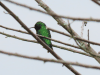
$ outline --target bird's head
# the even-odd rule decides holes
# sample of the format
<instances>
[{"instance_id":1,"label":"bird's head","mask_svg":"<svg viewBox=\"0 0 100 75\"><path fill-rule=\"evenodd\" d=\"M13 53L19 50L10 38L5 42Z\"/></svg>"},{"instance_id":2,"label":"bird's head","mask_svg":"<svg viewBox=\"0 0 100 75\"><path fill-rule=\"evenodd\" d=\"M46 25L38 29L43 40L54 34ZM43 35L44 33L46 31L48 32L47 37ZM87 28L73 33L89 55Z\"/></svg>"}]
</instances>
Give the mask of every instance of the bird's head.
<instances>
[{"instance_id":1,"label":"bird's head","mask_svg":"<svg viewBox=\"0 0 100 75\"><path fill-rule=\"evenodd\" d=\"M45 27L46 29L46 26L43 22L39 21L35 24L34 28L37 30L38 30Z\"/></svg>"}]
</instances>

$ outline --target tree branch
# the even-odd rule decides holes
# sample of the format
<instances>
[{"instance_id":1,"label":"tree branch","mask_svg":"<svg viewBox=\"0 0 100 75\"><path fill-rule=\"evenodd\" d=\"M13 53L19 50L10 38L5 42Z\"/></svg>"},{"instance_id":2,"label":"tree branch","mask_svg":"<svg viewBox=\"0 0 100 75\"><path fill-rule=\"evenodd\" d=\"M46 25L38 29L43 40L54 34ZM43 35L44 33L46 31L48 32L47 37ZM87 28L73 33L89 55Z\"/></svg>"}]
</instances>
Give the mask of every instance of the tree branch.
<instances>
[{"instance_id":1,"label":"tree branch","mask_svg":"<svg viewBox=\"0 0 100 75\"><path fill-rule=\"evenodd\" d=\"M100 6L100 2L99 4L97 0L92 0L93 2Z\"/></svg>"},{"instance_id":2,"label":"tree branch","mask_svg":"<svg viewBox=\"0 0 100 75\"><path fill-rule=\"evenodd\" d=\"M30 59L38 60L46 62L52 62L57 63L61 63L69 65L81 66L87 68L100 69L100 67L99 66L95 66L91 65L83 64L76 62L72 62L60 60L51 59L38 57L28 56L16 53L7 52L2 50L0 50L0 53L4 54L9 55L20 57Z\"/></svg>"},{"instance_id":3,"label":"tree branch","mask_svg":"<svg viewBox=\"0 0 100 75\"><path fill-rule=\"evenodd\" d=\"M72 17L60 15L55 14L51 13L48 13L39 9L31 7L27 5L23 4L13 1L9 0L4 0L6 1L20 6L27 8L31 10L37 11L45 14L53 16L58 17L69 19L73 20L86 21L91 21L100 22L100 19L88 18L82 18Z\"/></svg>"}]
</instances>

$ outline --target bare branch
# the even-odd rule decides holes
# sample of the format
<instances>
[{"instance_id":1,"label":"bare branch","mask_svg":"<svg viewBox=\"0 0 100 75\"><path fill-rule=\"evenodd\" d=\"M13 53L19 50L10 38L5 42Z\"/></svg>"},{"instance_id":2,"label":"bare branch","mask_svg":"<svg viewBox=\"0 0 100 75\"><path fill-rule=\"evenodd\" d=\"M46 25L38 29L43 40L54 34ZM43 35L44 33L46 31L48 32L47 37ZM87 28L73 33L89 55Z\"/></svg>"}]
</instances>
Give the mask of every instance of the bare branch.
<instances>
[{"instance_id":1,"label":"bare branch","mask_svg":"<svg viewBox=\"0 0 100 75\"><path fill-rule=\"evenodd\" d=\"M6 29L19 32L26 34L29 34L30 35L28 32L24 31L11 28L3 26L4 25L0 25L0 27Z\"/></svg>"},{"instance_id":2,"label":"bare branch","mask_svg":"<svg viewBox=\"0 0 100 75\"><path fill-rule=\"evenodd\" d=\"M93 2L100 6L100 3L96 0L92 0Z\"/></svg>"},{"instance_id":3,"label":"bare branch","mask_svg":"<svg viewBox=\"0 0 100 75\"><path fill-rule=\"evenodd\" d=\"M95 21L95 22L100 22L100 19L95 19L90 17L90 18L77 18L77 17L69 17L69 16L57 15L57 14L53 14L53 13L47 13L48 12L42 11L43 10L37 9L37 8L34 8L24 4L18 3L19 2L11 1L11 0L7 0L7 2L9 2L30 9L30 10L34 10L48 15L51 15L56 17L61 17L61 18L71 19L71 20L79 20L79 21ZM5 0L6 1L6 0Z\"/></svg>"},{"instance_id":4,"label":"bare branch","mask_svg":"<svg viewBox=\"0 0 100 75\"><path fill-rule=\"evenodd\" d=\"M10 55L20 57L30 59L38 60L46 62L52 62L57 63L61 63L69 65L81 66L87 68L89 68L100 69L100 67L99 66L95 66L84 64L83 64L76 62L72 62L60 60L51 59L38 57L28 56L16 53L7 52L2 50L0 50L0 53L7 54L5 55Z\"/></svg>"},{"instance_id":5,"label":"bare branch","mask_svg":"<svg viewBox=\"0 0 100 75\"><path fill-rule=\"evenodd\" d=\"M88 41L89 39L89 28L88 30ZM88 46L90 46L90 43L88 43Z\"/></svg>"}]
</instances>

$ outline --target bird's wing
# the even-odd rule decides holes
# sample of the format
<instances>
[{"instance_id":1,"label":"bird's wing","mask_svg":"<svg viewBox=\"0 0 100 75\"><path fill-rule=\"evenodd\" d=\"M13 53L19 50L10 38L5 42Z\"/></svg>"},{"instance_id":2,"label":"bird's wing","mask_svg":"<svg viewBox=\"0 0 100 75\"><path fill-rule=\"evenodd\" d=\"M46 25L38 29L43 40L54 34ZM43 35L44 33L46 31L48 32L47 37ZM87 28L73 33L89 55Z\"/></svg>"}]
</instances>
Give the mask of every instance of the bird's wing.
<instances>
[{"instance_id":1,"label":"bird's wing","mask_svg":"<svg viewBox=\"0 0 100 75\"><path fill-rule=\"evenodd\" d=\"M52 38L51 37L50 30L47 30L48 34L48 37Z\"/></svg>"}]
</instances>

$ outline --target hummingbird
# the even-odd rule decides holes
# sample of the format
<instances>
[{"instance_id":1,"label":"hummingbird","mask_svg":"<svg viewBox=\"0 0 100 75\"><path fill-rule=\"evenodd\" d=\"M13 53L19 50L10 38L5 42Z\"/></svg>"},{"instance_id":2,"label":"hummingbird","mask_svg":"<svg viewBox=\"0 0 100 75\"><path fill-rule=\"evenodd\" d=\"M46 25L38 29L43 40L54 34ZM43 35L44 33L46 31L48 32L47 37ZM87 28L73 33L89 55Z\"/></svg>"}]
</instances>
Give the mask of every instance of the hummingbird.
<instances>
[{"instance_id":1,"label":"hummingbird","mask_svg":"<svg viewBox=\"0 0 100 75\"><path fill-rule=\"evenodd\" d=\"M35 28L37 34L47 37L51 38L51 36L50 32L47 28L45 24L46 23L44 23L40 21L39 21L34 25L36 26L30 28ZM40 39L46 44L53 50L53 49L52 45L51 40L47 39L48 38L41 37L39 36Z\"/></svg>"}]
</instances>

